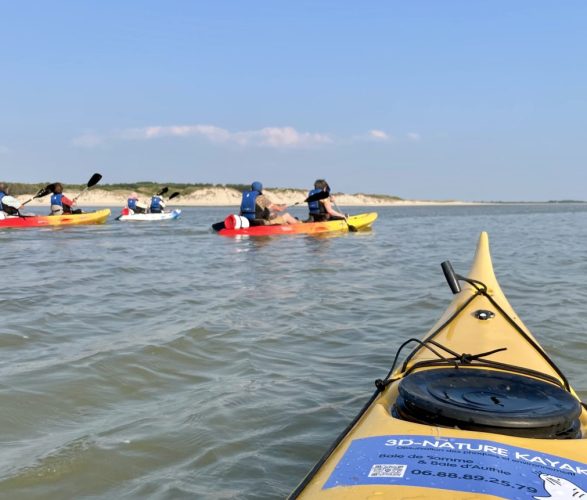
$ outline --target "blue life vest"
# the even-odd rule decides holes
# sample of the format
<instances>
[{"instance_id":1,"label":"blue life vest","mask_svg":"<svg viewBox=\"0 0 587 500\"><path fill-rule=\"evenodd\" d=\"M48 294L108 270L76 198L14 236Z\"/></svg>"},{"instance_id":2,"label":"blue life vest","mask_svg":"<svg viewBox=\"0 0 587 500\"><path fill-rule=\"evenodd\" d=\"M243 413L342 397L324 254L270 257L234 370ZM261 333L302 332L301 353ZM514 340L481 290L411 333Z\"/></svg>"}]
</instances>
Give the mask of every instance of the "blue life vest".
<instances>
[{"instance_id":1,"label":"blue life vest","mask_svg":"<svg viewBox=\"0 0 587 500\"><path fill-rule=\"evenodd\" d=\"M151 200L150 211L153 213L161 213L163 208L161 204L161 197L157 196L153 196Z\"/></svg>"},{"instance_id":2,"label":"blue life vest","mask_svg":"<svg viewBox=\"0 0 587 500\"><path fill-rule=\"evenodd\" d=\"M132 210L136 210L136 208L137 200L133 198L129 198L127 202L127 204L128 208Z\"/></svg>"},{"instance_id":3,"label":"blue life vest","mask_svg":"<svg viewBox=\"0 0 587 500\"><path fill-rule=\"evenodd\" d=\"M317 215L326 213L326 210L323 204L319 200L315 200L317 201L308 202L309 212L312 215ZM322 192L322 189L314 189L309 191L308 196L312 196Z\"/></svg>"},{"instance_id":4,"label":"blue life vest","mask_svg":"<svg viewBox=\"0 0 587 500\"><path fill-rule=\"evenodd\" d=\"M240 214L250 220L264 217L257 217L257 212L256 199L260 194L260 192L251 190L243 193L241 205L240 210Z\"/></svg>"},{"instance_id":5,"label":"blue life vest","mask_svg":"<svg viewBox=\"0 0 587 500\"><path fill-rule=\"evenodd\" d=\"M52 205L54 205L63 207L62 199L63 195L64 194L59 194L55 193L51 196L50 203Z\"/></svg>"},{"instance_id":6,"label":"blue life vest","mask_svg":"<svg viewBox=\"0 0 587 500\"><path fill-rule=\"evenodd\" d=\"M6 193L2 191L0 191L0 203L2 199L5 195L6 197Z\"/></svg>"}]
</instances>

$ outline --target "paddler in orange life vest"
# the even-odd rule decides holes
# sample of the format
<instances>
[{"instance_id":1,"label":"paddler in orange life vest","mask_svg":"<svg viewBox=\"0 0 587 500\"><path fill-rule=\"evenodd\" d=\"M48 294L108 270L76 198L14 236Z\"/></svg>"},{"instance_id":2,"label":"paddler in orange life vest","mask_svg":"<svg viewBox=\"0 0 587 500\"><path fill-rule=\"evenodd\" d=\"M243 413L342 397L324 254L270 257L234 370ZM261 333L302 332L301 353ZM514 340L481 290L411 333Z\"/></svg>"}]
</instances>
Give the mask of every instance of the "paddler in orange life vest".
<instances>
[{"instance_id":1,"label":"paddler in orange life vest","mask_svg":"<svg viewBox=\"0 0 587 500\"><path fill-rule=\"evenodd\" d=\"M309 222L320 222L330 220L340 220L345 219L345 215L333 209L331 200L334 201L334 197L330 196L327 198L311 202L308 203L309 211ZM330 193L330 188L327 182L323 179L317 179L314 184L314 189L309 191L308 196L312 196L322 192Z\"/></svg>"},{"instance_id":2,"label":"paddler in orange life vest","mask_svg":"<svg viewBox=\"0 0 587 500\"><path fill-rule=\"evenodd\" d=\"M275 212L283 212L287 206L283 204L273 204L263 193L263 186L261 182L256 181L252 183L250 190L243 192L240 210L240 214L250 220L250 225L272 225L295 224L302 223L299 220L287 213L282 213L279 215Z\"/></svg>"},{"instance_id":3,"label":"paddler in orange life vest","mask_svg":"<svg viewBox=\"0 0 587 500\"><path fill-rule=\"evenodd\" d=\"M50 199L51 209L51 215L60 215L65 214L80 213L80 210L72 210L73 204L74 206L76 202L63 195L63 187L61 183L55 183L53 186L53 193Z\"/></svg>"}]
</instances>

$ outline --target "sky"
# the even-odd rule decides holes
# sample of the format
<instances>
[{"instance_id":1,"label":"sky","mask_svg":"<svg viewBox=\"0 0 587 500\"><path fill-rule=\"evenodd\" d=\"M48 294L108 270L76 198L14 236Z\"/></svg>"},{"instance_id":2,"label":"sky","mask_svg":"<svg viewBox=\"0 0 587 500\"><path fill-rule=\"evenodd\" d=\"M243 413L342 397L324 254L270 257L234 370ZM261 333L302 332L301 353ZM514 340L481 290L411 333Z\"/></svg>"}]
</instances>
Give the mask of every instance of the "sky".
<instances>
[{"instance_id":1,"label":"sky","mask_svg":"<svg viewBox=\"0 0 587 500\"><path fill-rule=\"evenodd\" d=\"M259 179L265 186L311 188L316 178L326 178L334 191L396 195L408 199L511 201L587 200L587 2L539 0L282 1L192 0L94 0L0 1L0 176L4 181L85 183L94 172L102 173L104 183L140 181L214 183L247 183Z\"/></svg>"}]
</instances>

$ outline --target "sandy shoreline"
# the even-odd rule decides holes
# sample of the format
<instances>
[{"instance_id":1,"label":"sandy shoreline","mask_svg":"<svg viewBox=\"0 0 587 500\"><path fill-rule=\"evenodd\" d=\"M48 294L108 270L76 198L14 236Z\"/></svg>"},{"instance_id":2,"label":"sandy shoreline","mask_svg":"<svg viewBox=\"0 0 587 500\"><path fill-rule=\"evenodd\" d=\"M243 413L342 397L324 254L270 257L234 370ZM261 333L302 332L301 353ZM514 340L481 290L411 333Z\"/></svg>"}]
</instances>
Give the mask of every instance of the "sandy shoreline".
<instances>
[{"instance_id":1,"label":"sandy shoreline","mask_svg":"<svg viewBox=\"0 0 587 500\"><path fill-rule=\"evenodd\" d=\"M174 207L189 206L240 206L241 193L235 189L220 187L200 189L172 200L169 205ZM484 204L479 202L447 201L405 200L395 200L360 194L336 194L336 203L342 207L359 206L411 206L444 205L477 205ZM124 206L129 193L125 191L108 191L97 189L92 189L81 196L78 201L79 206L111 207ZM283 203L290 205L303 201L307 195L307 191L297 190L284 190L274 191L266 190L265 194L275 203ZM49 197L31 201L28 205L33 206L49 206ZM34 196L32 194L19 196L19 200L25 200ZM66 196L73 197L78 193L65 192ZM141 196L141 201L148 202L148 195Z\"/></svg>"}]
</instances>

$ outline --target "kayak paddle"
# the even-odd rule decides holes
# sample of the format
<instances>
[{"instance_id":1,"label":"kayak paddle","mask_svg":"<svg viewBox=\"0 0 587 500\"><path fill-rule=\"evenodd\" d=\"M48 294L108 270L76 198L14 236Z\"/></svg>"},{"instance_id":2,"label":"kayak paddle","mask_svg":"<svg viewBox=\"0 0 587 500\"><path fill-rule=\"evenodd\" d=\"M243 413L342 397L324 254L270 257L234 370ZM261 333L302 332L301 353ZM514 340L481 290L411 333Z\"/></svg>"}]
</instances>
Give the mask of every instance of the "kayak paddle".
<instances>
[{"instance_id":1,"label":"kayak paddle","mask_svg":"<svg viewBox=\"0 0 587 500\"><path fill-rule=\"evenodd\" d=\"M298 202L294 203L293 205L289 205L288 208L291 207L299 205L305 203L309 203L325 199L329 197L329 193L325 191L321 191L321 192L315 194L307 197L305 200Z\"/></svg>"},{"instance_id":2,"label":"kayak paddle","mask_svg":"<svg viewBox=\"0 0 587 500\"><path fill-rule=\"evenodd\" d=\"M39 190L33 197L26 201L21 204L25 205L35 199L43 197L53 192L54 187L54 183L52 183Z\"/></svg>"},{"instance_id":3,"label":"kayak paddle","mask_svg":"<svg viewBox=\"0 0 587 500\"><path fill-rule=\"evenodd\" d=\"M169 191L169 188L167 186L162 189L162 190L155 194L157 195L154 196L159 196L163 195Z\"/></svg>"},{"instance_id":4,"label":"kayak paddle","mask_svg":"<svg viewBox=\"0 0 587 500\"><path fill-rule=\"evenodd\" d=\"M179 192L175 192L173 193L169 196L168 201L181 195L181 193Z\"/></svg>"},{"instance_id":5,"label":"kayak paddle","mask_svg":"<svg viewBox=\"0 0 587 500\"><path fill-rule=\"evenodd\" d=\"M348 223L348 217L345 215L344 219L347 225L349 232L356 232L359 230L354 226ZM331 201L338 212L343 213L339 208L334 200Z\"/></svg>"},{"instance_id":6,"label":"kayak paddle","mask_svg":"<svg viewBox=\"0 0 587 500\"><path fill-rule=\"evenodd\" d=\"M96 185L102 179L102 175L98 173L94 173L90 179L87 183L86 187L75 197L74 197L72 201L74 202L86 191L90 188Z\"/></svg>"}]
</instances>

